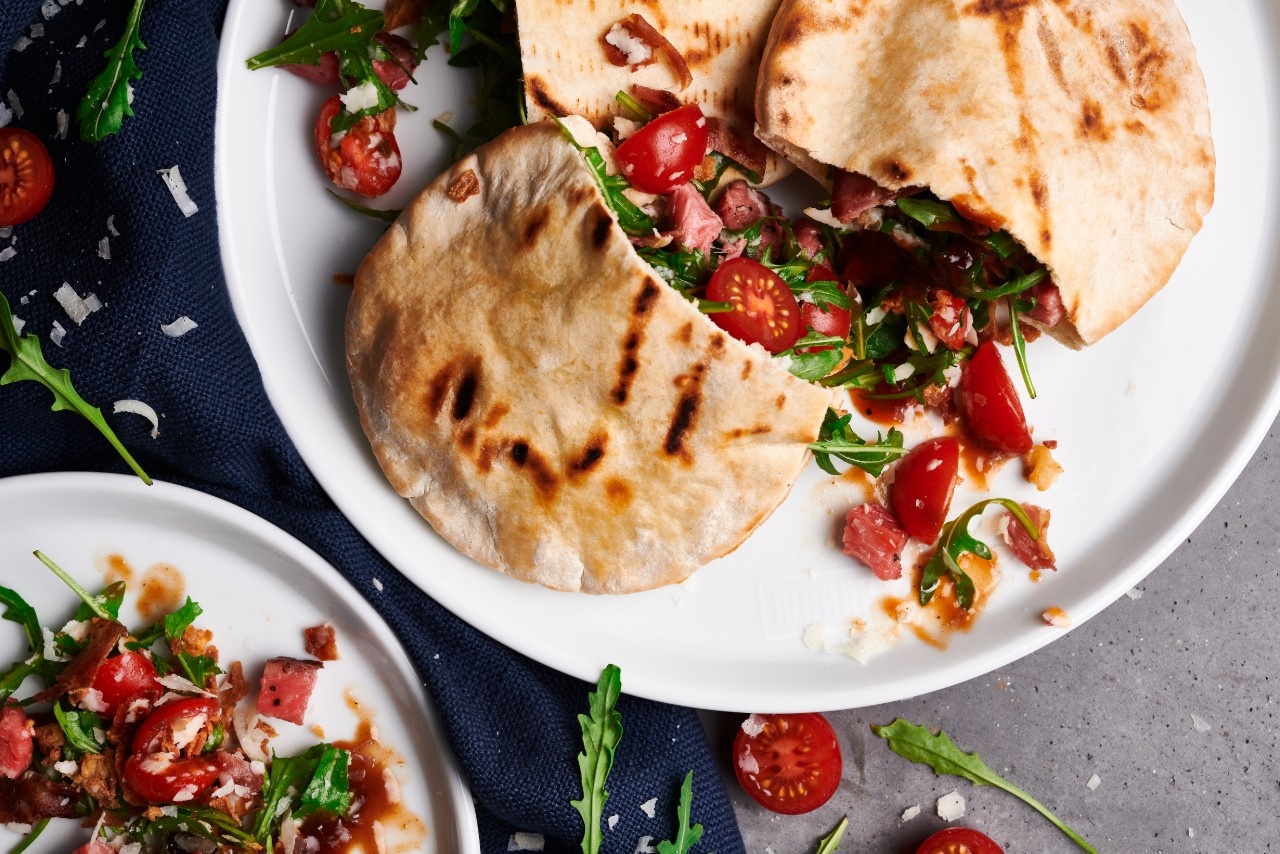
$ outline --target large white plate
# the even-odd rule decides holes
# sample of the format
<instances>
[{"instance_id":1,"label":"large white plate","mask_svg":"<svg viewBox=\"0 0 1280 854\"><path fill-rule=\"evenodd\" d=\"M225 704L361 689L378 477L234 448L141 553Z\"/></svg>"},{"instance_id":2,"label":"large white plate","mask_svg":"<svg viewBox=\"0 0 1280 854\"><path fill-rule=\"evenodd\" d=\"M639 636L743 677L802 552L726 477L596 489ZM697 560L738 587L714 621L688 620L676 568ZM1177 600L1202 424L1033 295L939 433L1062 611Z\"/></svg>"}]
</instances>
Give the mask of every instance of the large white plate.
<instances>
[{"instance_id":1,"label":"large white plate","mask_svg":"<svg viewBox=\"0 0 1280 854\"><path fill-rule=\"evenodd\" d=\"M886 589L838 552L836 518L862 495L850 482L833 483L812 469L774 516L739 551L699 571L691 584L616 599L554 593L511 580L457 555L386 485L358 425L343 365L342 318L348 294L333 275L352 272L381 229L328 198L310 146L311 127L325 93L281 71L247 72L243 60L279 39L287 26L288 0L233 0L224 25L217 132L217 185L224 263L235 307L262 369L269 394L303 456L339 507L386 557L432 596L485 632L529 656L584 679L594 679L607 660L621 665L629 693L711 709L747 711L827 710L875 704L930 691L990 671L1061 636L1038 617L1048 605L1063 607L1078 625L1112 602L1162 561L1221 497L1255 449L1280 407L1280 294L1277 290L1275 193L1276 21L1266 2L1182 3L1208 81L1219 164L1215 208L1170 285L1125 327L1086 352L1070 352L1045 339L1029 348L1040 397L1028 407L1038 437L1058 439L1066 474L1041 502L1053 508L1052 541L1062 570L1037 584L1011 570L975 629L939 652L910 637L867 665L809 650L800 640L805 626L872 614ZM397 207L445 164L443 147L428 121L446 109L457 109L458 80L434 52L405 96L423 109L399 119L406 174L383 206ZM993 483L993 492L1027 497L1014 464ZM1161 175L1134 173L1129 181L1160 181Z\"/></svg>"},{"instance_id":2,"label":"large white plate","mask_svg":"<svg viewBox=\"0 0 1280 854\"><path fill-rule=\"evenodd\" d=\"M309 726L319 723L328 739L351 739L360 721L343 695L359 700L384 744L400 752L406 761L396 770L405 803L424 821L428 832L422 850L429 853L480 852L474 807L414 669L387 625L334 568L300 542L256 516L208 495L170 484L144 485L134 477L73 473L17 477L0 481L0 583L17 590L35 609L45 624L56 628L69 619L78 604L73 593L31 555L38 548L90 590L100 590L111 556L122 557L136 576L120 616L127 625L142 625L136 606L140 584L149 569L162 564L173 567L185 582L185 591L205 609L197 624L212 631L223 661L241 660L251 679L268 657L304 654L302 628L328 621L335 627L341 660L325 664L307 715L306 728L284 724L275 748L282 753L301 750L317 741ZM52 822L33 851L68 851L85 841L86 831L75 822ZM18 626L0 622L0 662L7 663L25 655L25 644ZM0 849L8 850L19 837L0 826Z\"/></svg>"}]
</instances>

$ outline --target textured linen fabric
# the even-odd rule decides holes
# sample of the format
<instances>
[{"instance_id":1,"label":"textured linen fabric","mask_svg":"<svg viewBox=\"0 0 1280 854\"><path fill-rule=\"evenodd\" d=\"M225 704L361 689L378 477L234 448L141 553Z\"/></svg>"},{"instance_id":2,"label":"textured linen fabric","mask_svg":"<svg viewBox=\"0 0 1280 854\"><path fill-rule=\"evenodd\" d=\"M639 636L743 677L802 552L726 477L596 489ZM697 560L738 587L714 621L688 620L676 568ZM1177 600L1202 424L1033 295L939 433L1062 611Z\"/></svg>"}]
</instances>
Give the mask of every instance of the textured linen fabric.
<instances>
[{"instance_id":1,"label":"textured linen fabric","mask_svg":"<svg viewBox=\"0 0 1280 854\"><path fill-rule=\"evenodd\" d=\"M575 758L581 743L576 714L585 711L589 685L537 664L481 634L427 597L385 562L332 505L302 462L266 398L254 360L232 312L219 259L213 173L217 41L225 4L198 0L148 0L140 31L147 48L136 55L143 74L122 133L93 145L79 141L74 108L121 32L131 3L119 0L0 0L0 105L0 120L35 133L50 148L57 174L53 199L43 214L0 239L14 254L0 263L0 288L55 367L68 367L80 395L107 413L107 420L152 477L204 490L263 516L317 550L366 595L400 637L432 695L476 801L483 851L505 851L514 831L544 833L548 851L577 851L583 825L568 801L580 794ZM742 852L742 841L700 723L692 710L624 696L619 705L625 731L610 780L605 815L620 818L604 835L604 850L632 854L640 837L674 838L678 786L689 768L695 772L693 818L707 829L699 851ZM50 411L50 394L32 382L0 387L0 476L71 470L127 472L124 463L88 423L72 413ZM96 294L105 306L76 326L52 297L65 281L81 295ZM199 212L185 219L156 171L177 164ZM160 416L159 437L139 415L110 413L113 400L145 400ZM185 314L199 326L182 337L166 337L159 327ZM69 117L66 139L57 136L59 110ZM658 813L651 820L639 806L656 797ZM60 346L49 337L55 321L66 331Z\"/></svg>"}]
</instances>

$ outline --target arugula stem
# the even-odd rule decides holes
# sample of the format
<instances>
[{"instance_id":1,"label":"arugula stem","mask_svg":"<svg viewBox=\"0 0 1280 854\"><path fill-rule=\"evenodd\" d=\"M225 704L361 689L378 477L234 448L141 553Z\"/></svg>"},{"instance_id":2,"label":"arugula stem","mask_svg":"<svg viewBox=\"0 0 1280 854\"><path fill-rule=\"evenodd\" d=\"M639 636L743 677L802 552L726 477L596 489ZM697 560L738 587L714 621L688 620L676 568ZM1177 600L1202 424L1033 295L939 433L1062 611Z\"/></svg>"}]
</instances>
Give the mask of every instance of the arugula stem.
<instances>
[{"instance_id":1,"label":"arugula stem","mask_svg":"<svg viewBox=\"0 0 1280 854\"><path fill-rule=\"evenodd\" d=\"M628 93L620 90L615 97L616 102L634 116L636 120L646 123L653 119L653 115L646 110L640 102Z\"/></svg>"},{"instance_id":2,"label":"arugula stem","mask_svg":"<svg viewBox=\"0 0 1280 854\"><path fill-rule=\"evenodd\" d=\"M10 850L10 854L23 854L36 840L48 825L50 820L49 818L43 818L35 824L32 828L15 847Z\"/></svg>"},{"instance_id":3,"label":"arugula stem","mask_svg":"<svg viewBox=\"0 0 1280 854\"><path fill-rule=\"evenodd\" d=\"M135 474L148 486L153 485L153 480L141 467L120 441L113 431L101 425L95 423L95 426L124 460Z\"/></svg>"},{"instance_id":4,"label":"arugula stem","mask_svg":"<svg viewBox=\"0 0 1280 854\"><path fill-rule=\"evenodd\" d=\"M1019 323L1019 314L1016 304L1016 296L1011 296L1007 299L1010 316L1010 326L1014 351L1025 386L1031 399L1035 399L1037 394L1033 383L1030 374L1026 351L1026 342Z\"/></svg>"},{"instance_id":5,"label":"arugula stem","mask_svg":"<svg viewBox=\"0 0 1280 854\"><path fill-rule=\"evenodd\" d=\"M111 621L115 620L90 593L65 571L39 550L35 550L34 555L61 579L85 604L96 616Z\"/></svg>"}]
</instances>

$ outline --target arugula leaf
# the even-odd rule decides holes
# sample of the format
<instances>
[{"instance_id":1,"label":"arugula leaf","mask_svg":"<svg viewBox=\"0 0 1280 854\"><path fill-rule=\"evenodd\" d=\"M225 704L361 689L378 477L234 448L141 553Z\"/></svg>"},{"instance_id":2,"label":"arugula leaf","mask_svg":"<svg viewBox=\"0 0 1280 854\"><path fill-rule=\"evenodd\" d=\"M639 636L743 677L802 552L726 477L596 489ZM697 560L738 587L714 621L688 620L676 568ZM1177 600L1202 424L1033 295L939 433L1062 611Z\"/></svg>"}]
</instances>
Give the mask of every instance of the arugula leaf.
<instances>
[{"instance_id":1,"label":"arugula leaf","mask_svg":"<svg viewBox=\"0 0 1280 854\"><path fill-rule=\"evenodd\" d=\"M1016 276L996 287L973 291L968 297L984 300L992 300L1021 293L1042 282L1048 277L1048 270L1043 266L1029 273Z\"/></svg>"},{"instance_id":2,"label":"arugula leaf","mask_svg":"<svg viewBox=\"0 0 1280 854\"><path fill-rule=\"evenodd\" d=\"M596 690L588 695L589 715L578 714L578 720L582 731L584 751L577 756L582 790L582 797L570 802L583 818L584 834L581 845L583 854L598 854L602 841L601 822L603 807L609 796L605 786L617 746L622 736L621 715L615 710L621 691L620 668L610 663L603 670Z\"/></svg>"},{"instance_id":3,"label":"arugula leaf","mask_svg":"<svg viewBox=\"0 0 1280 854\"><path fill-rule=\"evenodd\" d=\"M44 818L36 822L23 838L22 841L10 850L9 854L23 854L37 839L49 824L50 818Z\"/></svg>"},{"instance_id":4,"label":"arugula leaf","mask_svg":"<svg viewBox=\"0 0 1280 854\"><path fill-rule=\"evenodd\" d=\"M126 590L126 583L118 580L102 590L102 592L90 598L107 614L110 619L117 620ZM80 621L89 619L97 613L86 603L82 602L72 619Z\"/></svg>"},{"instance_id":5,"label":"arugula leaf","mask_svg":"<svg viewBox=\"0 0 1280 854\"><path fill-rule=\"evenodd\" d=\"M817 441L809 445L817 464L823 471L836 476L840 474L832 462L833 458L857 467L877 478L888 464L906 453L903 434L895 428L891 428L887 437L882 438L878 433L875 443L867 443L850 428L852 413L840 414L829 408L824 419Z\"/></svg>"},{"instance_id":6,"label":"arugula leaf","mask_svg":"<svg viewBox=\"0 0 1280 854\"><path fill-rule=\"evenodd\" d=\"M301 819L316 812L327 812L341 816L349 809L353 796L349 789L348 772L350 752L324 744L311 779L299 797L299 807L294 814L294 818Z\"/></svg>"},{"instance_id":7,"label":"arugula leaf","mask_svg":"<svg viewBox=\"0 0 1280 854\"><path fill-rule=\"evenodd\" d=\"M330 123L331 133L339 133L349 130L367 116L375 116L400 104L406 107L396 94L377 74L368 51L343 50L338 52L340 77L345 81L351 81L352 88L372 86L377 96L376 101L370 106L351 112L344 106L333 118Z\"/></svg>"},{"instance_id":8,"label":"arugula leaf","mask_svg":"<svg viewBox=\"0 0 1280 854\"><path fill-rule=\"evenodd\" d=\"M375 209L351 200L336 192L331 188L326 188L326 192L350 209L366 216L389 224L395 221L403 212L399 209Z\"/></svg>"},{"instance_id":9,"label":"arugula leaf","mask_svg":"<svg viewBox=\"0 0 1280 854\"><path fill-rule=\"evenodd\" d=\"M806 294L810 295L814 304L823 311L828 311L831 306L847 310L851 309L852 305L849 296L836 281L814 281L812 282L801 282L790 286L797 297Z\"/></svg>"},{"instance_id":10,"label":"arugula leaf","mask_svg":"<svg viewBox=\"0 0 1280 854\"><path fill-rule=\"evenodd\" d=\"M93 596L81 585L63 569L56 564L41 551L36 550L33 555L43 563L78 596L92 614L103 619L114 621L114 617L97 598Z\"/></svg>"},{"instance_id":11,"label":"arugula leaf","mask_svg":"<svg viewBox=\"0 0 1280 854\"><path fill-rule=\"evenodd\" d=\"M685 250L678 247L672 248L639 247L637 252L669 285L689 296L689 292L701 286L710 268L709 261L701 250ZM707 303L708 307L718 310L731 310L727 303ZM704 301L700 301L700 310L708 311L702 305Z\"/></svg>"},{"instance_id":12,"label":"arugula leaf","mask_svg":"<svg viewBox=\"0 0 1280 854\"><path fill-rule=\"evenodd\" d=\"M990 249L1002 260L1007 259L1018 251L1021 247L1013 237L1006 231L1001 230L993 232L983 239L983 243Z\"/></svg>"},{"instance_id":13,"label":"arugula leaf","mask_svg":"<svg viewBox=\"0 0 1280 854\"><path fill-rule=\"evenodd\" d=\"M450 66L476 68L480 70L480 86L475 100L479 107L479 119L466 133L477 145L495 137L507 129L526 122L520 56L514 28L506 26L510 8L506 0L455 0L450 7L442 0L426 10L419 31L434 41L446 28L450 34ZM472 43L465 48L461 47L464 38L469 36ZM447 20L440 17L447 7Z\"/></svg>"},{"instance_id":14,"label":"arugula leaf","mask_svg":"<svg viewBox=\"0 0 1280 854\"><path fill-rule=\"evenodd\" d=\"M108 60L106 67L92 80L76 111L81 139L86 142L96 142L120 131L124 117L134 115L131 107L132 95L131 81L142 79L142 73L133 60L134 49L146 49L140 38L140 21L144 0L134 0L124 31L119 41L102 55Z\"/></svg>"},{"instance_id":15,"label":"arugula leaf","mask_svg":"<svg viewBox=\"0 0 1280 854\"><path fill-rule=\"evenodd\" d=\"M191 626L198 617L203 614L202 607L188 596L183 606L163 617L162 623L166 637L172 644L180 639L187 628Z\"/></svg>"},{"instance_id":16,"label":"arugula leaf","mask_svg":"<svg viewBox=\"0 0 1280 854\"><path fill-rule=\"evenodd\" d=\"M872 726L872 731L887 742L893 752L915 763L928 766L938 775L949 775L961 777L979 786L994 786L1022 800L1046 818L1088 854L1097 854L1097 850L1058 818L1043 805L1021 789L1003 778L986 765L976 753L963 753L945 732L934 733L899 717L888 726Z\"/></svg>"},{"instance_id":17,"label":"arugula leaf","mask_svg":"<svg viewBox=\"0 0 1280 854\"><path fill-rule=\"evenodd\" d=\"M937 549L925 565L920 582L919 599L921 605L929 604L944 574L953 579L957 603L967 611L972 608L975 591L973 581L958 564L963 552L972 553L985 560L991 560L992 553L985 543L973 537L969 531L970 523L993 504L1000 504L1010 511L1034 540L1039 540L1039 531L1018 502L1004 498L992 498L976 503L955 519L943 525Z\"/></svg>"},{"instance_id":18,"label":"arugula leaf","mask_svg":"<svg viewBox=\"0 0 1280 854\"><path fill-rule=\"evenodd\" d=\"M94 727L102 728L102 719L93 712L68 708L62 699L53 705L54 716L63 731L70 746L81 753L101 754L103 747L92 734Z\"/></svg>"},{"instance_id":19,"label":"arugula leaf","mask_svg":"<svg viewBox=\"0 0 1280 854\"><path fill-rule=\"evenodd\" d=\"M628 235L637 236L645 236L652 235L655 227L652 219L622 193L631 186L621 175L608 175L603 156L596 147L585 148L577 143L567 128L557 119L563 134L570 144L583 155L591 170L592 174L608 205L617 217L619 224Z\"/></svg>"},{"instance_id":20,"label":"arugula leaf","mask_svg":"<svg viewBox=\"0 0 1280 854\"><path fill-rule=\"evenodd\" d=\"M687 854L699 842L705 830L701 824L691 824L692 780L694 771L690 770L686 775L681 786L679 802L677 812L678 830L675 840L658 842L656 854Z\"/></svg>"},{"instance_id":21,"label":"arugula leaf","mask_svg":"<svg viewBox=\"0 0 1280 854\"><path fill-rule=\"evenodd\" d=\"M1037 395L1030 373L1026 350L1026 341L1021 328L1019 317L1024 302L1029 310L1033 303L1026 301L1021 301L1012 296L1008 300L1009 319L1012 343L1019 369L1030 398L1035 399Z\"/></svg>"},{"instance_id":22,"label":"arugula leaf","mask_svg":"<svg viewBox=\"0 0 1280 854\"><path fill-rule=\"evenodd\" d=\"M4 703L21 685L26 678L32 675L40 675L44 680L46 686L52 684L55 673L41 655L37 653L32 660L15 662L9 669L0 674L0 704Z\"/></svg>"},{"instance_id":23,"label":"arugula leaf","mask_svg":"<svg viewBox=\"0 0 1280 854\"><path fill-rule=\"evenodd\" d=\"M39 653L43 648L43 634L37 614L33 607L27 603L23 597L15 591L9 588L0 586L0 604L6 606L2 618L16 623L22 627L31 653Z\"/></svg>"},{"instance_id":24,"label":"arugula leaf","mask_svg":"<svg viewBox=\"0 0 1280 854\"><path fill-rule=\"evenodd\" d=\"M364 8L361 4L344 0L319 0L313 13L302 25L279 44L250 58L246 63L250 70L289 64L318 65L322 55L330 51L347 51L366 56L376 34L383 28L385 21L382 12Z\"/></svg>"},{"instance_id":25,"label":"arugula leaf","mask_svg":"<svg viewBox=\"0 0 1280 854\"><path fill-rule=\"evenodd\" d=\"M809 382L817 382L830 374L844 357L842 348L847 342L843 337L829 336L810 330L791 348L776 355L788 359L786 366L788 371L793 375ZM813 347L825 348L814 351ZM810 352L799 352L802 348Z\"/></svg>"},{"instance_id":26,"label":"arugula leaf","mask_svg":"<svg viewBox=\"0 0 1280 854\"><path fill-rule=\"evenodd\" d=\"M144 483L150 485L152 481L128 452L108 425L101 411L85 402L72 386L69 369L55 369L47 363L42 352L39 339L34 335L19 335L15 329L13 316L7 298L0 292L0 349L11 357L10 367L0 377L0 385L30 380L41 384L53 393L52 411L75 411L90 421L109 442Z\"/></svg>"},{"instance_id":27,"label":"arugula leaf","mask_svg":"<svg viewBox=\"0 0 1280 854\"><path fill-rule=\"evenodd\" d=\"M952 205L942 201L913 197L904 197L896 200L897 207L905 214L928 229L932 229L940 225L959 224L964 222Z\"/></svg>"},{"instance_id":28,"label":"arugula leaf","mask_svg":"<svg viewBox=\"0 0 1280 854\"><path fill-rule=\"evenodd\" d=\"M251 837L269 850L273 847L268 844L283 815L297 797L299 806L294 810L294 817L303 816L321 809L329 810L341 815L349 808L351 798L347 776L349 753L328 743L320 743L295 757L280 757L273 754L261 791L261 807L255 818Z\"/></svg>"},{"instance_id":29,"label":"arugula leaf","mask_svg":"<svg viewBox=\"0 0 1280 854\"><path fill-rule=\"evenodd\" d=\"M203 612L202 607L188 596L183 606L177 610L164 616L162 623L164 634L174 655L176 661L185 678L197 686L203 688L208 677L223 673L212 657L204 655L195 655L179 651L183 634Z\"/></svg>"},{"instance_id":30,"label":"arugula leaf","mask_svg":"<svg viewBox=\"0 0 1280 854\"><path fill-rule=\"evenodd\" d=\"M838 849L840 842L848 824L848 817L844 816L827 836L823 837L820 841L815 854L834 854Z\"/></svg>"},{"instance_id":31,"label":"arugula leaf","mask_svg":"<svg viewBox=\"0 0 1280 854\"><path fill-rule=\"evenodd\" d=\"M163 814L153 819L137 816L126 825L127 835L135 839L141 838L148 843L145 850L162 847L177 833L188 833L216 842L226 843L234 850L249 850L256 838L243 830L231 816L210 807L199 805L180 806L170 805Z\"/></svg>"}]
</instances>

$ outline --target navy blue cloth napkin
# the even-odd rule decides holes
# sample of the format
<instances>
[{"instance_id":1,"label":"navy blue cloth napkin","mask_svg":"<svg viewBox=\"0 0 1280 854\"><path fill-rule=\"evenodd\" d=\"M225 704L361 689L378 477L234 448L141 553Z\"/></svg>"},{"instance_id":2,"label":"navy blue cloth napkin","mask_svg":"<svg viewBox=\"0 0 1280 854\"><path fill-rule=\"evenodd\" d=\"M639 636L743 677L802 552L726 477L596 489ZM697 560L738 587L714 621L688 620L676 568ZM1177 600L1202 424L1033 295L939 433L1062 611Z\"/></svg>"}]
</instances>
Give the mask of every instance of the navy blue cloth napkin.
<instances>
[{"instance_id":1,"label":"navy blue cloth napkin","mask_svg":"<svg viewBox=\"0 0 1280 854\"><path fill-rule=\"evenodd\" d=\"M56 163L56 186L48 209L0 242L0 288L56 367L68 367L81 395L107 412L108 421L152 477L208 491L264 517L316 549L370 599L403 642L431 693L476 800L484 852L505 851L514 831L544 833L547 851L577 851L583 826L568 801L579 793L575 758L581 743L576 714L586 710L587 683L559 674L499 644L445 610L392 569L333 506L302 461L268 403L255 362L231 309L219 257L213 166L217 50L225 4L216 0L148 0L142 18L141 79L122 133L95 144L80 142L73 115L89 81L103 67L102 53L121 36L131 3L126 0L0 0L0 118L39 136ZM702 728L693 710L623 696L619 706L625 729L610 782L605 814L620 818L605 835L605 851L633 854L641 837L674 838L678 787L688 769L695 772L694 817L707 831L698 851L743 852L743 844ZM50 393L32 382L0 387L0 476L67 470L127 472L123 463L88 422L69 412L50 412ZM76 326L52 296L65 281L81 296L94 293L105 306ZM156 172L177 164L199 212L186 219ZM158 439L141 416L110 413L113 400L144 400L162 416ZM166 337L159 328L185 314L199 326L182 337ZM656 797L658 813L651 820L640 806ZM60 345L50 339L55 321L66 331ZM58 134L60 111L70 120L65 139Z\"/></svg>"}]
</instances>

